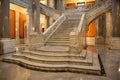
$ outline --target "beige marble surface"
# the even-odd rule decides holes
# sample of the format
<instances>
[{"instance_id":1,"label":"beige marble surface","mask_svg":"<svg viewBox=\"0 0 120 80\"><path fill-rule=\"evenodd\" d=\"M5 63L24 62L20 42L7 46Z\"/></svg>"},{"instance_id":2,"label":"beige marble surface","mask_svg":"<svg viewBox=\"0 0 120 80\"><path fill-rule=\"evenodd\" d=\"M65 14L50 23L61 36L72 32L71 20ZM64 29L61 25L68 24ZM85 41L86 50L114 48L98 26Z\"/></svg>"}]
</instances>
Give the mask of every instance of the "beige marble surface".
<instances>
[{"instance_id":1,"label":"beige marble surface","mask_svg":"<svg viewBox=\"0 0 120 80\"><path fill-rule=\"evenodd\" d=\"M15 48L15 41L11 39L7 38L5 39L1 39L0 42L0 54L2 54L14 52L16 51Z\"/></svg>"}]
</instances>

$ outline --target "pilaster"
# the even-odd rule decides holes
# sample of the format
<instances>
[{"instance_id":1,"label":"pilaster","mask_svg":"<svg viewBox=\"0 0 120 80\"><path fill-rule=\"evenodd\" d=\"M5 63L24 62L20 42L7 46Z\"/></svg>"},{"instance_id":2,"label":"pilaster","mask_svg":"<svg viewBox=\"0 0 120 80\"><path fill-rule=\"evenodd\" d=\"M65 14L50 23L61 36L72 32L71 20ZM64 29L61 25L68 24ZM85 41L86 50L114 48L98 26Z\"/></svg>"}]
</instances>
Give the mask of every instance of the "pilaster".
<instances>
[{"instance_id":1,"label":"pilaster","mask_svg":"<svg viewBox=\"0 0 120 80\"><path fill-rule=\"evenodd\" d=\"M39 2L40 4L39 0L34 0L33 3L32 8L33 16L32 14L33 20L33 24L32 25L34 26L32 26L34 29L34 31L39 33L40 31L40 6Z\"/></svg>"},{"instance_id":2,"label":"pilaster","mask_svg":"<svg viewBox=\"0 0 120 80\"><path fill-rule=\"evenodd\" d=\"M110 43L112 35L111 32L112 34L112 17L111 12L107 12L106 15L106 36L105 43L108 45L110 45Z\"/></svg>"},{"instance_id":3,"label":"pilaster","mask_svg":"<svg viewBox=\"0 0 120 80\"><path fill-rule=\"evenodd\" d=\"M19 12L16 11L15 16L16 24L15 22L16 30L16 43L17 45L20 44L19 31L19 16L20 16Z\"/></svg>"}]
</instances>

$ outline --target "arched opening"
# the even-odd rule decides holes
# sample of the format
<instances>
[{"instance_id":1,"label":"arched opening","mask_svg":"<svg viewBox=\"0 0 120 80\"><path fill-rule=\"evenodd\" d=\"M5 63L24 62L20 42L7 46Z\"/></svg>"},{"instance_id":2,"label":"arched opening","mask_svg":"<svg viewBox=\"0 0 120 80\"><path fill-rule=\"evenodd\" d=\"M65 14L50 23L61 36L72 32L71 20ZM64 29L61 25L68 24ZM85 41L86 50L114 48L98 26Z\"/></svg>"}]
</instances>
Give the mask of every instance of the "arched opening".
<instances>
[{"instance_id":1,"label":"arched opening","mask_svg":"<svg viewBox=\"0 0 120 80\"><path fill-rule=\"evenodd\" d=\"M96 33L96 20L92 21L88 26L88 31L86 32L87 44L88 45L95 45L95 41Z\"/></svg>"}]
</instances>

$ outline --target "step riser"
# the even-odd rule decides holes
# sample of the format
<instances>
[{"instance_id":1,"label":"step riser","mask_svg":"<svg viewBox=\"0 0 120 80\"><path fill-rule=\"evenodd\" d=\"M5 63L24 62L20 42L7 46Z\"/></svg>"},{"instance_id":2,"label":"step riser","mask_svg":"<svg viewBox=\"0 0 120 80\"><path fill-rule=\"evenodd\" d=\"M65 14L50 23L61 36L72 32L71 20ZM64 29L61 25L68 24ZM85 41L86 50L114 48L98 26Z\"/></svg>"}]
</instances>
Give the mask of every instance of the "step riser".
<instances>
[{"instance_id":1,"label":"step riser","mask_svg":"<svg viewBox=\"0 0 120 80\"><path fill-rule=\"evenodd\" d=\"M81 60L85 59L85 57L79 56L69 56L71 55L65 56L54 56L54 53L53 56L47 55L42 55L38 54L28 53L24 52L26 53L22 53L24 54L33 56L38 57L50 59L81 59ZM51 54L51 53L50 52L50 54Z\"/></svg>"},{"instance_id":2,"label":"step riser","mask_svg":"<svg viewBox=\"0 0 120 80\"><path fill-rule=\"evenodd\" d=\"M63 34L61 35L55 35L51 38L58 37L64 37L62 38L66 37L64 38L69 38L69 35L65 35Z\"/></svg>"},{"instance_id":3,"label":"step riser","mask_svg":"<svg viewBox=\"0 0 120 80\"><path fill-rule=\"evenodd\" d=\"M69 41L49 41L46 43L53 43L58 44L56 43L62 44L66 43L69 44Z\"/></svg>"},{"instance_id":4,"label":"step riser","mask_svg":"<svg viewBox=\"0 0 120 80\"><path fill-rule=\"evenodd\" d=\"M68 41L69 43L69 39L51 39L48 41L52 42L50 41Z\"/></svg>"},{"instance_id":5,"label":"step riser","mask_svg":"<svg viewBox=\"0 0 120 80\"><path fill-rule=\"evenodd\" d=\"M16 58L25 59L39 64L51 64L55 65L62 64L70 64L81 65L88 66L92 66L92 63L84 62L80 62L72 61L66 60L68 61L49 61L45 59L43 60L33 59L25 56L21 56L15 55L12 57Z\"/></svg>"},{"instance_id":6,"label":"step riser","mask_svg":"<svg viewBox=\"0 0 120 80\"><path fill-rule=\"evenodd\" d=\"M50 43L46 43L47 46L69 46L69 44L62 44Z\"/></svg>"},{"instance_id":7,"label":"step riser","mask_svg":"<svg viewBox=\"0 0 120 80\"><path fill-rule=\"evenodd\" d=\"M52 37L48 40L69 40L69 37Z\"/></svg>"}]
</instances>

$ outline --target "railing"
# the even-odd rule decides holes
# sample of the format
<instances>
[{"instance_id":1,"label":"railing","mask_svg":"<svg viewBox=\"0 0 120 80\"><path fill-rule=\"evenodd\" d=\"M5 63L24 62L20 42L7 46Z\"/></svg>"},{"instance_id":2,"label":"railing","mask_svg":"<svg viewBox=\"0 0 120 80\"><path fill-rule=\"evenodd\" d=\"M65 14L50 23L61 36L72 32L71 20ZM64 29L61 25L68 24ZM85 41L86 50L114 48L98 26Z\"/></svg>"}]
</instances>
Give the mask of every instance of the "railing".
<instances>
[{"instance_id":1,"label":"railing","mask_svg":"<svg viewBox=\"0 0 120 80\"><path fill-rule=\"evenodd\" d=\"M55 18L55 20L59 18L57 17L60 17L62 13L61 11L54 9L45 5L41 3L40 2L40 7L41 9L40 10L42 11L40 12L49 16L53 17L54 20Z\"/></svg>"},{"instance_id":2,"label":"railing","mask_svg":"<svg viewBox=\"0 0 120 80\"><path fill-rule=\"evenodd\" d=\"M65 14L63 14L50 26L43 34L45 41L47 41L51 36L58 28L65 20L66 18Z\"/></svg>"},{"instance_id":3,"label":"railing","mask_svg":"<svg viewBox=\"0 0 120 80\"><path fill-rule=\"evenodd\" d=\"M94 4L87 4L89 5L84 5L72 7L66 7L66 11L70 12L74 11L72 12L77 11L87 11L91 9L96 5Z\"/></svg>"},{"instance_id":4,"label":"railing","mask_svg":"<svg viewBox=\"0 0 120 80\"><path fill-rule=\"evenodd\" d=\"M86 13L82 14L81 19L79 23L78 28L74 30L74 31L70 33L70 52L75 53L80 53L82 49L86 46L86 29L85 31L86 25L85 18L85 14Z\"/></svg>"},{"instance_id":5,"label":"railing","mask_svg":"<svg viewBox=\"0 0 120 80\"><path fill-rule=\"evenodd\" d=\"M88 21L89 23L92 19L93 20L98 16L109 10L111 5L110 2L106 2L103 4L104 3L94 6L94 10L90 10L87 14L85 13L82 14L79 24L78 29L77 27L75 31L74 29L74 31L70 33L70 52L80 53L82 49L86 47L86 32L88 28L87 24L88 26Z\"/></svg>"}]
</instances>

